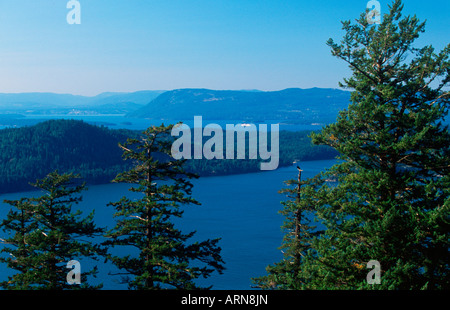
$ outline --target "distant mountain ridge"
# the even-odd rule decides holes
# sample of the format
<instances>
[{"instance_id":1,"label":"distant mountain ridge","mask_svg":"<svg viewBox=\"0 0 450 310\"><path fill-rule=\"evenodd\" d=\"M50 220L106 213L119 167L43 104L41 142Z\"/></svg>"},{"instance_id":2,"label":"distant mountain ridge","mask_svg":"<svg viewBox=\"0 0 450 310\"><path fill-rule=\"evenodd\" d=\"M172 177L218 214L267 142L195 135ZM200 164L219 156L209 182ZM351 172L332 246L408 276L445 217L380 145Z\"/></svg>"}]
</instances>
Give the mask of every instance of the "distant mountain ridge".
<instances>
[{"instance_id":1,"label":"distant mountain ridge","mask_svg":"<svg viewBox=\"0 0 450 310\"><path fill-rule=\"evenodd\" d=\"M316 88L305 89L295 88L290 88L278 91L242 90L215 90L199 88L187 88L168 91L160 90L147 90L127 93L105 92L93 97L67 94L45 93L22 93L12 94L0 93L0 114L9 115L69 115L124 114L129 117L171 120L182 120L191 119L195 116L201 116L206 120L234 120L254 122L263 122L269 120L286 120L297 123L305 124L334 122L339 111L346 108L350 101L350 92L336 89Z\"/></svg>"},{"instance_id":2,"label":"distant mountain ridge","mask_svg":"<svg viewBox=\"0 0 450 310\"><path fill-rule=\"evenodd\" d=\"M13 113L40 114L56 114L54 113L66 114L74 110L96 113L125 114L146 104L165 91L163 90L146 90L126 93L112 92L107 92L94 96L88 96L42 92L20 93L0 93L0 114Z\"/></svg>"},{"instance_id":3,"label":"distant mountain ridge","mask_svg":"<svg viewBox=\"0 0 450 310\"><path fill-rule=\"evenodd\" d=\"M336 89L311 88L311 89L292 88L279 91L245 91L198 89L180 89L164 92L143 107L126 115L130 117L161 119L190 119L197 115L209 120L247 120L251 121L278 120L295 120L302 123L325 122L334 122L339 111L348 107L350 100L350 92Z\"/></svg>"}]
</instances>

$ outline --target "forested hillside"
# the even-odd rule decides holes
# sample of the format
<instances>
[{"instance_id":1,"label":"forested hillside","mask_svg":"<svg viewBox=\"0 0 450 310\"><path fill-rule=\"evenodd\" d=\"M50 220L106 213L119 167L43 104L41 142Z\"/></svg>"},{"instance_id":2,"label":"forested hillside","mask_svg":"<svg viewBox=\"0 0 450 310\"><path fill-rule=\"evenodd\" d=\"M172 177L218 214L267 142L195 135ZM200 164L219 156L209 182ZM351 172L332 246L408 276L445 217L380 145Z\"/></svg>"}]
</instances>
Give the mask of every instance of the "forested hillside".
<instances>
[{"instance_id":1,"label":"forested hillside","mask_svg":"<svg viewBox=\"0 0 450 310\"><path fill-rule=\"evenodd\" d=\"M21 191L31 189L29 183L44 177L52 171L57 170L61 173L70 172L80 174L83 179L92 184L108 183L120 172L127 168L122 158L122 151L118 146L119 142L125 142L127 138L135 136L140 132L125 130L112 130L107 128L90 125L82 121L68 120L50 120L30 127L14 128L0 130L0 193ZM313 160L334 158L336 153L332 148L320 146L313 146L308 136L309 132L284 132L280 133L280 167L292 164L296 160ZM259 160L187 160L186 169L201 176L222 175L260 171Z\"/></svg>"},{"instance_id":2,"label":"forested hillside","mask_svg":"<svg viewBox=\"0 0 450 310\"><path fill-rule=\"evenodd\" d=\"M104 127L96 127L80 121L66 120L53 120L40 123L34 126L10 129L4 129L0 131L0 186L1 192L18 191L29 188L28 183L44 176L56 169L62 172L72 171L81 174L83 178L95 183L107 182L123 169L124 164L121 158L122 151L116 146L119 141L125 142L130 132L118 130L110 130Z\"/></svg>"}]
</instances>

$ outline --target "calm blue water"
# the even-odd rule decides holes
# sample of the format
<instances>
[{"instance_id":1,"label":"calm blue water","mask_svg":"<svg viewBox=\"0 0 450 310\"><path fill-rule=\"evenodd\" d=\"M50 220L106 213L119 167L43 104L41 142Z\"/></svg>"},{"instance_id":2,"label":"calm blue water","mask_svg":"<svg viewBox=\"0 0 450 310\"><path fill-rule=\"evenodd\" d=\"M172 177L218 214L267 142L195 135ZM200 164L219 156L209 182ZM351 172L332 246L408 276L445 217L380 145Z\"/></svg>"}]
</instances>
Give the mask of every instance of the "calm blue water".
<instances>
[{"instance_id":1,"label":"calm blue water","mask_svg":"<svg viewBox=\"0 0 450 310\"><path fill-rule=\"evenodd\" d=\"M266 266L282 259L282 253L278 248L281 244L283 234L280 228L284 218L277 213L282 209L280 202L285 198L277 192L284 187L283 181L297 178L297 168L293 166L271 171L229 176L201 178L194 181L193 197L200 202L201 206L186 207L184 216L176 225L185 232L197 231L194 238L200 240L222 238L220 244L226 269L222 275L216 273L209 278L198 282L206 286L213 285L213 289L230 290L251 289L251 278L264 275ZM123 195L132 195L127 184L109 184L89 187L83 194L83 202L78 206L86 216L93 208L96 212L95 220L99 226L111 228L115 224L112 215L114 211L112 207L106 207L107 202L119 200ZM104 289L127 289L126 285L120 283L121 277L108 274L117 271L113 266L100 261L96 263L100 271L97 279L90 279L91 283L104 283ZM334 164L334 160L302 162L303 178L311 177ZM5 199L17 199L21 197L32 195L34 193L17 193L0 196L1 203ZM4 280L10 272L4 264L0 264L0 279ZM0 203L0 218L4 218L8 209L7 205ZM90 269L91 261L81 261L81 268Z\"/></svg>"}]
</instances>

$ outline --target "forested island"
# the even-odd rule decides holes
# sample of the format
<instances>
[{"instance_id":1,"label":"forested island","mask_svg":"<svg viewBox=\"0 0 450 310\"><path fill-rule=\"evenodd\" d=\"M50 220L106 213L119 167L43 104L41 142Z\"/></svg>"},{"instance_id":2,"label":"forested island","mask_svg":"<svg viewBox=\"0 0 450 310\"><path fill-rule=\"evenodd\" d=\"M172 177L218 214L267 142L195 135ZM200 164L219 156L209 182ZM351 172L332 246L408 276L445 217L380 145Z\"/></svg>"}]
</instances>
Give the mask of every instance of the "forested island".
<instances>
[{"instance_id":1,"label":"forested island","mask_svg":"<svg viewBox=\"0 0 450 310\"><path fill-rule=\"evenodd\" d=\"M134 131L122 129L110 129L103 126L94 126L82 121L74 120L49 120L30 127L12 128L0 130L0 173L3 177L0 181L0 193L24 191L33 189L29 184L51 172L57 170L61 173L68 172L79 174L89 184L97 184L108 183L119 173L127 169L129 164L122 157L122 150L118 147L118 143L123 143L129 138L140 136L140 131ZM312 145L308 131L295 132L281 131L279 136L280 152L280 167L291 165L295 161L330 159L338 154L330 147ZM202 176L213 176L244 173L260 171L259 166L260 160L251 160L247 159L221 160L191 159L186 162L186 170Z\"/></svg>"}]
</instances>

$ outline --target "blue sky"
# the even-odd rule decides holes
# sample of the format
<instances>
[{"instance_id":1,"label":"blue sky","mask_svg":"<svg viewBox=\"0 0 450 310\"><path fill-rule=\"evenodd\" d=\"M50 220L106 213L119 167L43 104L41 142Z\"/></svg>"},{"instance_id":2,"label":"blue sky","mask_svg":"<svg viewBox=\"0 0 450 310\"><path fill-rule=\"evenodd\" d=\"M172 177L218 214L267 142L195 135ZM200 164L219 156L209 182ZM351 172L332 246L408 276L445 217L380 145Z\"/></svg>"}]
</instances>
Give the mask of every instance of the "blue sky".
<instances>
[{"instance_id":1,"label":"blue sky","mask_svg":"<svg viewBox=\"0 0 450 310\"><path fill-rule=\"evenodd\" d=\"M241 89L277 90L293 87L307 88L314 87L337 88L342 78L350 74L346 64L332 56L326 42L329 37L340 40L343 34L340 21L357 18L365 9L367 0L324 1L283 0L81 0L81 25L69 25L66 21L68 0L0 0L0 92L50 92L94 95L108 91L169 90L179 88ZM406 14L417 14L421 20L427 20L427 29L419 41L420 45L431 44L439 50L450 41L450 0L404 0ZM382 13L386 13L389 1L380 0Z\"/></svg>"}]
</instances>

